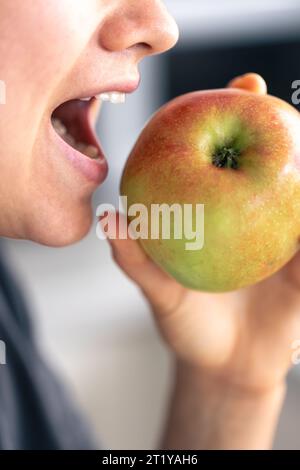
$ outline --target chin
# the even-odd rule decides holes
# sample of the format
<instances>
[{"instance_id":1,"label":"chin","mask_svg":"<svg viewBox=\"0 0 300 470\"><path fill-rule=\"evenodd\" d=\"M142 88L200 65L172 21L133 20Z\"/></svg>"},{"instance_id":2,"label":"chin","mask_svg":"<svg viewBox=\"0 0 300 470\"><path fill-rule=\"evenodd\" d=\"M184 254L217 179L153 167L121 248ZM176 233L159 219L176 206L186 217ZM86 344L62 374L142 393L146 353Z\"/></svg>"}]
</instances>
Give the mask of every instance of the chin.
<instances>
[{"instance_id":1,"label":"chin","mask_svg":"<svg viewBox=\"0 0 300 470\"><path fill-rule=\"evenodd\" d=\"M43 218L38 221L38 223L33 223L27 228L25 237L21 237L46 246L53 247L64 247L75 243L83 239L89 232L92 226L93 220L93 213L90 203L89 206L81 209L76 208L73 213L60 210L52 216L48 210L47 219Z\"/></svg>"}]
</instances>

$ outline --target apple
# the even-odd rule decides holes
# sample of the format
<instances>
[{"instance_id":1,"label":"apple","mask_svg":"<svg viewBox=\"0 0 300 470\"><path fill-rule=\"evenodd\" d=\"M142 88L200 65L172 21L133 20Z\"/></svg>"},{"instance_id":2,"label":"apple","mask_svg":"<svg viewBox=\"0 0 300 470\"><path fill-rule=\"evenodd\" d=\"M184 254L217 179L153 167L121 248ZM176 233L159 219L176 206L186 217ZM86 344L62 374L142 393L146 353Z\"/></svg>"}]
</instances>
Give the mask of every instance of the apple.
<instances>
[{"instance_id":1,"label":"apple","mask_svg":"<svg viewBox=\"0 0 300 470\"><path fill-rule=\"evenodd\" d=\"M121 184L121 194L127 197L128 207L136 203L144 205L150 210L152 204L181 204L204 205L204 246L198 250L186 250L186 237L165 239L161 235L156 239L146 238L138 240L146 253L164 270L185 286L193 289L214 292L230 291L259 282L277 271L294 256L299 247L300 223L300 114L290 104L270 95L262 96L251 92L235 89L219 89L190 93L174 99L159 110L145 127L131 153L125 167Z\"/></svg>"}]
</instances>

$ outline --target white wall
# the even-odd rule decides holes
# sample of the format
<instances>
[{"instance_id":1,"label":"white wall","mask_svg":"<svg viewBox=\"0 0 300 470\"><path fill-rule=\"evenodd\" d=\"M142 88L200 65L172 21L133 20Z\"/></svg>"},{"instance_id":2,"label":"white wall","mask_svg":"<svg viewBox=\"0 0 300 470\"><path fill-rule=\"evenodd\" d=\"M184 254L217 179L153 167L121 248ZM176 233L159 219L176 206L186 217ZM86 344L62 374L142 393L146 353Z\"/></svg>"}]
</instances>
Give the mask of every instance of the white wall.
<instances>
[{"instance_id":1,"label":"white wall","mask_svg":"<svg viewBox=\"0 0 300 470\"><path fill-rule=\"evenodd\" d=\"M299 0L166 0L165 3L173 13L177 20L181 30L181 44L183 48L185 44L193 43L196 39L202 42L213 42L237 40L241 42L244 40L256 40L259 35L265 39L290 35L298 35L300 23L300 4Z\"/></svg>"}]
</instances>

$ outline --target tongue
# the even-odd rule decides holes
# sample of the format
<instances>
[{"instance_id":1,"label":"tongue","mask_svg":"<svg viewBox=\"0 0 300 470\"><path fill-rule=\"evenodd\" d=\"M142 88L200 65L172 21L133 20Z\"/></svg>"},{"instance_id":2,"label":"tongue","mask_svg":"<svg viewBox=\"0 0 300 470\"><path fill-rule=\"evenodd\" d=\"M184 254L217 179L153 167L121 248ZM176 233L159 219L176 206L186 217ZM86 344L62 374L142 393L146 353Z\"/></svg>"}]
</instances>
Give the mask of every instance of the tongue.
<instances>
[{"instance_id":1,"label":"tongue","mask_svg":"<svg viewBox=\"0 0 300 470\"><path fill-rule=\"evenodd\" d=\"M59 119L64 125L67 129L68 134L69 134L77 141L83 142L89 145L95 145L95 137L91 128L89 121L89 108L90 102L86 102L79 100L72 100L61 105L55 110L53 114L53 118Z\"/></svg>"}]
</instances>

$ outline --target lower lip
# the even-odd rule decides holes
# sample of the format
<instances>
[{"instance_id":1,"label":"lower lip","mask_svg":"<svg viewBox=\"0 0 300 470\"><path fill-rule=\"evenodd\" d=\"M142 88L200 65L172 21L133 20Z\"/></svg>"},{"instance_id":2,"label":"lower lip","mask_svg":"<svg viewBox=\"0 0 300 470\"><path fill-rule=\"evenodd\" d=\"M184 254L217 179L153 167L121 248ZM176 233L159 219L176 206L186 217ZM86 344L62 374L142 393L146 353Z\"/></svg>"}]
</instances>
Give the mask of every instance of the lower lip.
<instances>
[{"instance_id":1,"label":"lower lip","mask_svg":"<svg viewBox=\"0 0 300 470\"><path fill-rule=\"evenodd\" d=\"M58 144L61 151L76 170L87 180L93 183L97 186L104 182L107 176L108 172L108 165L104 155L100 147L97 146L100 156L96 159L92 159L84 155L72 147L63 140L56 132L51 125L51 131Z\"/></svg>"}]
</instances>

